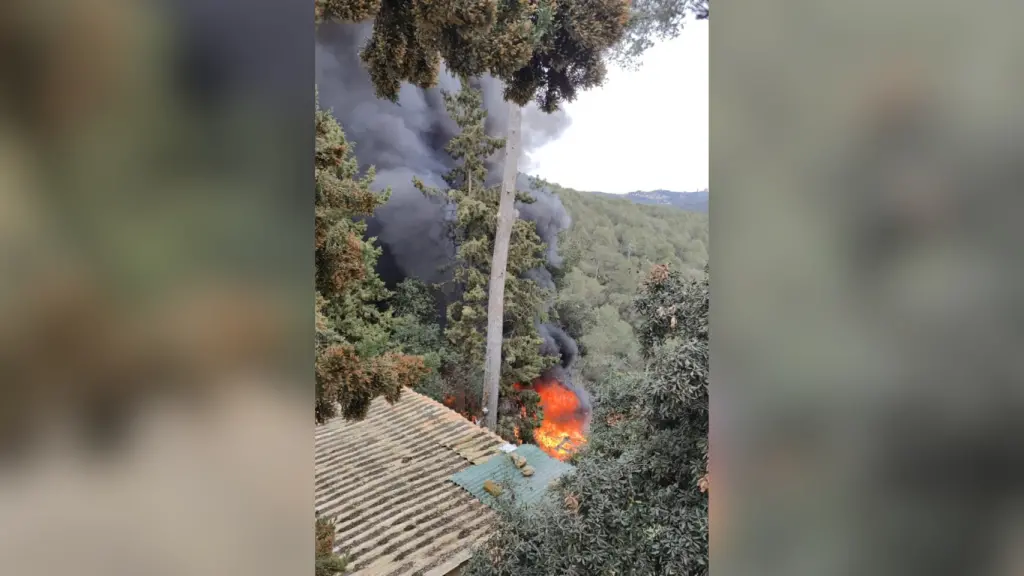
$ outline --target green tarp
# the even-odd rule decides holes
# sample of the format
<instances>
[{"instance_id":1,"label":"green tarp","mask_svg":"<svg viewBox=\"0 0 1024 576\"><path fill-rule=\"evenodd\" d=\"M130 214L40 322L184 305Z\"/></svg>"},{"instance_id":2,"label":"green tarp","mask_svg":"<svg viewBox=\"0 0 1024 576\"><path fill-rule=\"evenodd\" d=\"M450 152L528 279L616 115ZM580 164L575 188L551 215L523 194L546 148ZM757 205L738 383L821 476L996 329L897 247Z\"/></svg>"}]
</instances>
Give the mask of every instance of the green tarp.
<instances>
[{"instance_id":1,"label":"green tarp","mask_svg":"<svg viewBox=\"0 0 1024 576\"><path fill-rule=\"evenodd\" d=\"M540 499L552 482L567 472L573 470L572 466L548 455L534 445L525 444L517 447L513 453L524 457L528 465L533 467L535 471L533 476L525 477L505 453L496 454L484 462L461 471L451 477L452 481L492 508L499 502L482 488L485 481L490 480L500 485L503 491L499 498L503 501L511 501L517 504L530 504Z\"/></svg>"}]
</instances>

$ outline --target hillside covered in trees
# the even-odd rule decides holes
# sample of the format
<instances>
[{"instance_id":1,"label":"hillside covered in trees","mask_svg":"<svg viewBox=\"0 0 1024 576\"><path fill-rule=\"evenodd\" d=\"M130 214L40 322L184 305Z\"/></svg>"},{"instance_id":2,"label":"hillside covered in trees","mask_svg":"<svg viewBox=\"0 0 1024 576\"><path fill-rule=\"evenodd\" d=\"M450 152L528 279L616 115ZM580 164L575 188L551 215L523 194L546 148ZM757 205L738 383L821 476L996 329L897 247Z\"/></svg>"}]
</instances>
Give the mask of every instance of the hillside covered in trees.
<instances>
[{"instance_id":1,"label":"hillside covered in trees","mask_svg":"<svg viewBox=\"0 0 1024 576\"><path fill-rule=\"evenodd\" d=\"M465 576L513 576L521 574L572 576L627 574L654 575L671 574L706 576L709 570L708 553L710 472L709 465L709 283L707 215L667 206L635 204L625 197L578 192L551 184L574 217L573 226L565 232L567 269L555 307L563 326L581 344L577 376L593 397L594 407L586 444L572 457L576 472L559 480L538 509L507 508L496 533L467 567Z\"/></svg>"},{"instance_id":2,"label":"hillside covered in trees","mask_svg":"<svg viewBox=\"0 0 1024 576\"><path fill-rule=\"evenodd\" d=\"M651 191L636 191L621 195L616 195L598 192L601 196L623 197L635 203L640 204L672 206L684 210L707 213L709 209L709 190L686 192L679 192L659 189Z\"/></svg>"},{"instance_id":3,"label":"hillside covered in trees","mask_svg":"<svg viewBox=\"0 0 1024 576\"><path fill-rule=\"evenodd\" d=\"M644 279L654 265L664 265L688 279L699 278L708 259L708 215L665 206L637 204L622 196L578 192L552 184L573 218L573 224L565 234L566 258L572 264L558 297L557 309L565 327L580 345L581 358L578 365L582 377L590 382L611 368L640 367L639 345L632 332L640 320L632 303Z\"/></svg>"}]
</instances>

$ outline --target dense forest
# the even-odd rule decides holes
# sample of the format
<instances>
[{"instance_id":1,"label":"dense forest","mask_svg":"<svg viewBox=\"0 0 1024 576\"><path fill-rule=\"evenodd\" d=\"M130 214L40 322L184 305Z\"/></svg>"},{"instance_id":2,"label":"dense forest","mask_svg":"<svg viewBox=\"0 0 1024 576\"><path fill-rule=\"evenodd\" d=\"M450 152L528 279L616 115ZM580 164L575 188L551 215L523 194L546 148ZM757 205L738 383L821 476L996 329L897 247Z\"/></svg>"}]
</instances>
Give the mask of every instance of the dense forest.
<instances>
[{"instance_id":1,"label":"dense forest","mask_svg":"<svg viewBox=\"0 0 1024 576\"><path fill-rule=\"evenodd\" d=\"M398 102L402 85L430 88L444 68L451 79L431 104L446 117L445 130L429 132L431 150L407 159L410 165L429 156L430 168L400 172L387 164L387 187L378 182L377 166L361 163L356 150L378 146L371 132L350 140L336 110L317 105L315 166L316 420L363 418L374 398L394 401L411 388L436 399L514 443L536 443L550 455L574 463L576 471L554 484L541 521L514 507L501 512L495 534L467 568L472 574L707 574L708 226L706 214L572 190L518 175L520 108L532 102L545 114L603 81L607 61L635 62L654 40L677 34L686 13L707 18L707 3L629 4L616 0L568 0L558 3L425 4L415 9L398 2L354 3L347 0L317 0L318 23L374 23L359 53L377 99ZM586 417L574 431L554 430L543 400L554 388L575 398ZM334 553L333 528L328 518L316 518L317 576L343 574L345 561ZM482 77L501 83L509 117L496 134L480 85ZM395 233L396 222L431 234Z\"/></svg>"},{"instance_id":2,"label":"dense forest","mask_svg":"<svg viewBox=\"0 0 1024 576\"><path fill-rule=\"evenodd\" d=\"M592 381L612 368L639 368L641 364L640 348L632 332L642 321L632 304L642 282L654 265L665 265L689 279L698 278L708 259L708 215L660 205L639 205L625 198L574 191L551 184L573 217L573 225L566 234L566 259L572 266L558 295L557 309L567 330L580 344L579 369L585 381Z\"/></svg>"}]
</instances>

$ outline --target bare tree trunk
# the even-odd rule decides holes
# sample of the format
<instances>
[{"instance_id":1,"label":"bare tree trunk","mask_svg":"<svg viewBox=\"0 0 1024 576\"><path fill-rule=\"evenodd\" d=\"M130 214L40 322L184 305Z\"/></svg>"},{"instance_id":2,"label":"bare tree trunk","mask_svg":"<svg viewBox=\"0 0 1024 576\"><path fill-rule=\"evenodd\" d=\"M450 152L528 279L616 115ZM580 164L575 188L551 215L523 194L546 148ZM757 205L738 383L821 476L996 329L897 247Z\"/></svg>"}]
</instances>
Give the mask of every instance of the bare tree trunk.
<instances>
[{"instance_id":1,"label":"bare tree trunk","mask_svg":"<svg viewBox=\"0 0 1024 576\"><path fill-rule=\"evenodd\" d=\"M491 430L495 430L497 425L499 390L501 371L501 351L503 336L503 314L506 271L511 233L516 215L514 205L520 143L521 107L509 102L508 131L505 148L504 172L502 181L494 248L489 285L488 316L482 404L486 412L483 424Z\"/></svg>"}]
</instances>

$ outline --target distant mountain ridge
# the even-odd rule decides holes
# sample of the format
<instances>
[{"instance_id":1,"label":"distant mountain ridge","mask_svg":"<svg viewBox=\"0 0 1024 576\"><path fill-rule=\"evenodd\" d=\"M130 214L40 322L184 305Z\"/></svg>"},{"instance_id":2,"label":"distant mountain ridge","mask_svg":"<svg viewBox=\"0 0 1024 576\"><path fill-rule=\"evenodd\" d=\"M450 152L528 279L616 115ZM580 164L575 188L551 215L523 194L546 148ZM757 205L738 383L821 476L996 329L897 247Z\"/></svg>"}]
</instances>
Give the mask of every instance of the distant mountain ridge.
<instances>
[{"instance_id":1,"label":"distant mountain ridge","mask_svg":"<svg viewBox=\"0 0 1024 576\"><path fill-rule=\"evenodd\" d=\"M659 189L651 191L636 191L624 194L615 194L603 192L582 192L586 194L591 194L613 198L627 199L635 204L648 205L658 205L674 207L679 209L707 214L709 210L709 189L695 191L681 192ZM520 190L525 190L527 185L523 183L531 180L535 180L558 189L563 189L563 186L547 181L542 178L530 176L521 172L518 177L524 182L517 182Z\"/></svg>"},{"instance_id":2,"label":"distant mountain ridge","mask_svg":"<svg viewBox=\"0 0 1024 576\"><path fill-rule=\"evenodd\" d=\"M665 190L654 190L652 191L636 191L625 194L595 193L601 195L628 199L637 204L670 206L689 211L707 213L709 205L709 190L686 192L681 192Z\"/></svg>"}]
</instances>

